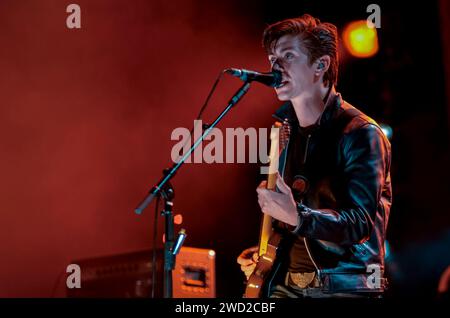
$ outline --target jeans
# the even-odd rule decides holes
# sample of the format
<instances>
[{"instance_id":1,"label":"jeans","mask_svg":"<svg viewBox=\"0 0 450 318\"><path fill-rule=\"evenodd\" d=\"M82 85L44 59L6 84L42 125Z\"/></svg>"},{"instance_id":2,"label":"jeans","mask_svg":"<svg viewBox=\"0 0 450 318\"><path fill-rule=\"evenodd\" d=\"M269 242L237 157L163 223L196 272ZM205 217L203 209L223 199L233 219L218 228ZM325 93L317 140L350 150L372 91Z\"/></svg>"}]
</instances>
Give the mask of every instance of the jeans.
<instances>
[{"instance_id":1,"label":"jeans","mask_svg":"<svg viewBox=\"0 0 450 318\"><path fill-rule=\"evenodd\" d=\"M305 288L301 288L294 284L287 273L286 278L284 284L278 284L273 286L270 292L270 298L373 298L373 296L359 294L345 293L324 293L318 285L316 280Z\"/></svg>"}]
</instances>

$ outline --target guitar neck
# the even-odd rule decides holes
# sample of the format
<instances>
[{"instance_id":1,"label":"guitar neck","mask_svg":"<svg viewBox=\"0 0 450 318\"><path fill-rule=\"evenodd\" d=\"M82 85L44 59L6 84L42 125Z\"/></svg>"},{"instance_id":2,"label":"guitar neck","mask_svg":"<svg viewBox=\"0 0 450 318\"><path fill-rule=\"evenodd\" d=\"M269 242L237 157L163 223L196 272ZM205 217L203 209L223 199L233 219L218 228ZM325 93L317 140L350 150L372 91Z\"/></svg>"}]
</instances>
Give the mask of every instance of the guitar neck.
<instances>
[{"instance_id":1,"label":"guitar neck","mask_svg":"<svg viewBox=\"0 0 450 318\"><path fill-rule=\"evenodd\" d=\"M277 123L272 127L271 132L271 143L269 159L270 161L269 168L269 172L267 182L267 189L272 190L276 188L277 173L278 169L279 147L279 131L281 125ZM259 248L259 256L266 254L269 240L272 235L273 231L272 224L273 218L269 215L264 213L262 221L260 233Z\"/></svg>"}]
</instances>

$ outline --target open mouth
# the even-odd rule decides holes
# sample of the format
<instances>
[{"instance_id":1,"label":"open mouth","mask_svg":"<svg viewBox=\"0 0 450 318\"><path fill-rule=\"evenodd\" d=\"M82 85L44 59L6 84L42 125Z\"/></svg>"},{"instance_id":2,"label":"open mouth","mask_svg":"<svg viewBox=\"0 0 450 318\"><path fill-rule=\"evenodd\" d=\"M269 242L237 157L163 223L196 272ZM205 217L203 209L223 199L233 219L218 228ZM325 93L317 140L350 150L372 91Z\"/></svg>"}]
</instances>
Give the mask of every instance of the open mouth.
<instances>
[{"instance_id":1,"label":"open mouth","mask_svg":"<svg viewBox=\"0 0 450 318\"><path fill-rule=\"evenodd\" d=\"M280 88L284 86L289 82L287 81L282 81L281 84L276 88Z\"/></svg>"}]
</instances>

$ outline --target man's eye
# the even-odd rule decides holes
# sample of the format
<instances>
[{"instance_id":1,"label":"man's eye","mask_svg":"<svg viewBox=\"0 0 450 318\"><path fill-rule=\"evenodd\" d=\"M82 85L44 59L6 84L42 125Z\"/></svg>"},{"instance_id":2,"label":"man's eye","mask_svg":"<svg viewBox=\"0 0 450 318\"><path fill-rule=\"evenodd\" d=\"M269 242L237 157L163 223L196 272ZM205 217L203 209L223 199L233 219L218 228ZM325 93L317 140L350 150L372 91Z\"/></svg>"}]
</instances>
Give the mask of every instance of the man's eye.
<instances>
[{"instance_id":1,"label":"man's eye","mask_svg":"<svg viewBox=\"0 0 450 318\"><path fill-rule=\"evenodd\" d=\"M295 56L291 53L287 53L285 56L285 59L289 60L293 58Z\"/></svg>"}]
</instances>

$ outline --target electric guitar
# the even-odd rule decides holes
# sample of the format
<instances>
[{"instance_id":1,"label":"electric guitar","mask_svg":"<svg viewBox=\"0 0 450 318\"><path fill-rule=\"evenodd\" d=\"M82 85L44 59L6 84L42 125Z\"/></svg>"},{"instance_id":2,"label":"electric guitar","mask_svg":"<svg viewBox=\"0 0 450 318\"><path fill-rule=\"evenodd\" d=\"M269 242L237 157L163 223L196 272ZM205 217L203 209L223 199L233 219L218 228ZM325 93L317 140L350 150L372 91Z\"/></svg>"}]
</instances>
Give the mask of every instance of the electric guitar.
<instances>
[{"instance_id":1,"label":"electric guitar","mask_svg":"<svg viewBox=\"0 0 450 318\"><path fill-rule=\"evenodd\" d=\"M263 296L263 290L267 282L272 279L276 272L273 267L276 262L277 251L282 240L282 235L273 229L273 219L269 214L264 214L260 231L259 244L259 252L258 250L259 259L253 272L248 279L244 296L246 298L259 298ZM286 146L290 131L289 130L290 126L285 121L283 124L276 122L272 127L270 136L271 142L269 158L269 170L267 182L267 189L275 190L276 186L276 181L279 164L279 159L280 153Z\"/></svg>"}]
</instances>

